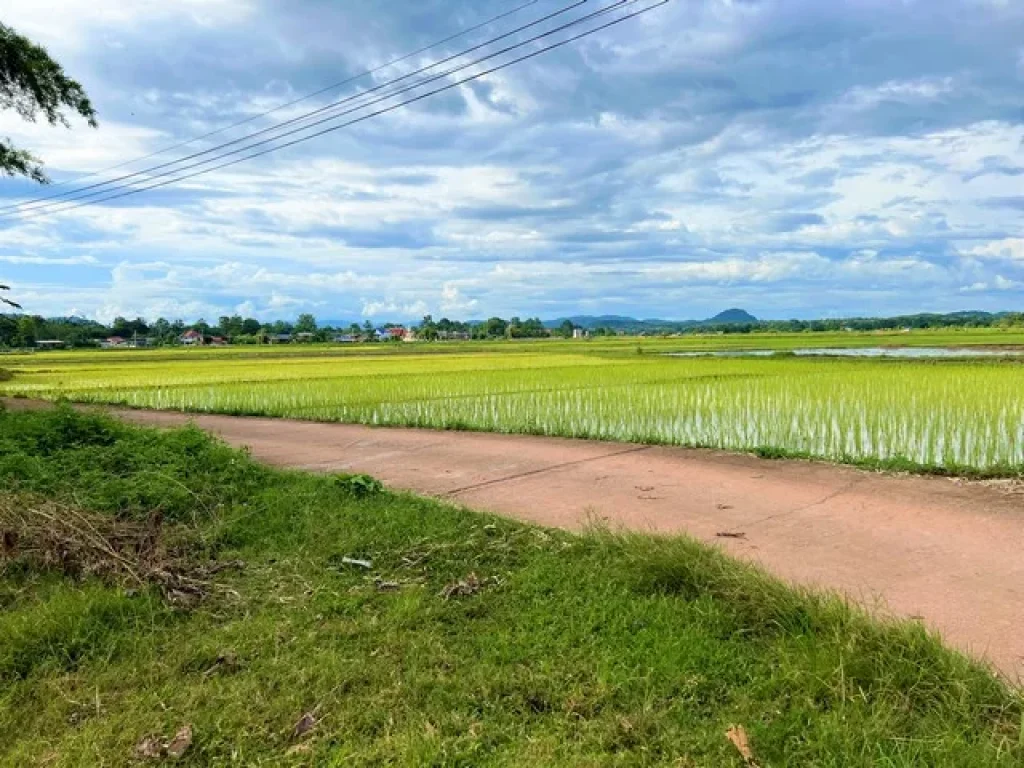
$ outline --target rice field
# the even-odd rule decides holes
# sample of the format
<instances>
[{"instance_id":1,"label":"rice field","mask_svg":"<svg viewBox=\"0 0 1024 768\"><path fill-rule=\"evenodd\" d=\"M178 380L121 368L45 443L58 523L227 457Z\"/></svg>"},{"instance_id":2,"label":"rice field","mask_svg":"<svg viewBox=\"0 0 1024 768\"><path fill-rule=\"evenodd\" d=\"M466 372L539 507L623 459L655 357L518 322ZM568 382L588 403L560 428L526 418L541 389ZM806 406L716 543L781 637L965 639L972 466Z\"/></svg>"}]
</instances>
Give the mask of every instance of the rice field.
<instances>
[{"instance_id":1,"label":"rice field","mask_svg":"<svg viewBox=\"0 0 1024 768\"><path fill-rule=\"evenodd\" d=\"M772 358L673 358L649 352L637 355L635 343L617 348L535 344L510 351L494 347L444 354L409 351L388 355L296 353L275 357L151 352L115 358L101 353L40 355L4 361L15 377L0 385L0 394L188 411L271 416L367 424L526 433L760 452L767 455L805 456L849 463L990 474L1020 474L1024 468L1024 364L1005 361L941 362Z\"/></svg>"}]
</instances>

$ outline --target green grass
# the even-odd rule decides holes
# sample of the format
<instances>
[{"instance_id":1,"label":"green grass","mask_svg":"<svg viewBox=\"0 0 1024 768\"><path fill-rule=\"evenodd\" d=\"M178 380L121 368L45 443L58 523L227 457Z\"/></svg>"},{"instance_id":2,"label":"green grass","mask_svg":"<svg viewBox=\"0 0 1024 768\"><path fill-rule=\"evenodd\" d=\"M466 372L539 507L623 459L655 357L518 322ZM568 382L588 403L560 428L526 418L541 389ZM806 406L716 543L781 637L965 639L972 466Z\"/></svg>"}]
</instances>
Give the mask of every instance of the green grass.
<instances>
[{"instance_id":1,"label":"green grass","mask_svg":"<svg viewBox=\"0 0 1024 768\"><path fill-rule=\"evenodd\" d=\"M1024 760L1021 697L981 667L950 651L916 624L878 624L836 599L793 589L692 541L595 533L577 536L525 526L409 496L378 492L368 483L266 469L191 429L156 433L62 410L0 414L2 485L9 494L40 494L127 519L140 519L155 505L194 536L196 559L244 559L245 570L220 577L231 592L218 592L191 611L176 610L148 589L130 594L115 586L8 562L0 577L0 765L132 765L134 746L147 734L169 739L184 723L193 725L195 740L182 765L608 765L723 766L743 764L724 734L732 724L745 727L760 765L906 765L1017 766ZM471 594L445 598L445 588L474 574L482 587ZM305 712L316 712L317 725L302 738L292 739L294 725ZM372 569L345 564L345 557L371 560Z\"/></svg>"}]
</instances>

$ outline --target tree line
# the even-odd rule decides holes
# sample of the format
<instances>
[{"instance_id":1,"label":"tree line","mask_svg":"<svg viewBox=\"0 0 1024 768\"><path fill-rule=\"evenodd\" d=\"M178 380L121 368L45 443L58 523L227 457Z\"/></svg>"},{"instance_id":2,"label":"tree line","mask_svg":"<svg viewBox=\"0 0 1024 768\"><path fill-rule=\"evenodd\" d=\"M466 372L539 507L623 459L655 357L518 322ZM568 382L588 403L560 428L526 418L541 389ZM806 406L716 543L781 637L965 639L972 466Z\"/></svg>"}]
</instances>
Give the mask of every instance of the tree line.
<instances>
[{"instance_id":1,"label":"tree line","mask_svg":"<svg viewBox=\"0 0 1024 768\"><path fill-rule=\"evenodd\" d=\"M1024 313L1018 312L991 313L983 312L956 312L947 314L927 313L889 317L864 317L806 320L770 320L747 323L702 325L689 331L733 333L774 332L789 333L855 331L881 331L907 329L916 330L944 328L1024 327Z\"/></svg>"},{"instance_id":2,"label":"tree line","mask_svg":"<svg viewBox=\"0 0 1024 768\"><path fill-rule=\"evenodd\" d=\"M118 316L111 324L75 317L45 318L37 315L19 314L0 315L0 347L31 347L44 340L59 341L70 347L95 346L98 342L114 337L130 341L141 340L152 345L167 345L179 343L186 331L196 331L206 340L221 338L236 343L261 343L272 335L305 333L312 334L312 340L326 340L339 332L372 333L377 329L369 322L362 326L356 324L342 329L319 325L312 314L301 314L294 322L278 321L267 323L237 315L220 317L214 324L202 318L193 323L163 318L150 322L140 317L129 319Z\"/></svg>"},{"instance_id":3,"label":"tree line","mask_svg":"<svg viewBox=\"0 0 1024 768\"><path fill-rule=\"evenodd\" d=\"M207 342L220 339L235 344L260 344L283 336L313 342L327 342L342 336L353 341L375 341L390 329L407 327L394 323L375 324L370 321L338 325L322 324L310 313L301 314L293 321L280 320L267 323L241 315L222 316L214 323L202 318L193 323L161 318L151 322L139 317L132 319L118 317L109 324L78 317L45 318L41 315L19 314L0 314L0 348L32 348L42 341L59 341L68 347L89 347L114 337L153 346L180 344L187 331L195 331ZM429 341L512 338L540 338L555 335L572 336L573 326L550 330L537 318L521 319L515 316L508 320L496 317L476 322L453 321L447 318L436 320L428 314L421 321L410 326L417 338Z\"/></svg>"},{"instance_id":4,"label":"tree line","mask_svg":"<svg viewBox=\"0 0 1024 768\"><path fill-rule=\"evenodd\" d=\"M36 314L0 314L0 348L29 348L44 340L59 341L68 347L89 347L111 337L158 346L178 344L188 330L197 331L206 342L219 338L234 344L258 344L283 335L313 342L327 342L343 336L352 341L377 341L381 331L407 327L394 323L376 325L370 321L337 325L321 324L313 314L300 314L295 321L276 321L268 323L238 315L222 316L213 324L202 319L190 324L160 318L152 322L139 317L132 319L117 317L110 325L79 317L45 318ZM759 321L754 323L706 324L695 326L634 329L597 327L586 330L589 335L600 336L642 333L647 335L709 333L742 334L756 332L779 332L874 331L955 327L1024 327L1024 313L1014 312L995 314L980 312L962 312L947 314L921 314L882 318ZM492 317L482 321L458 321L426 315L421 321L410 325L417 338L424 341L510 339L557 337L571 338L578 326L567 320L551 329L538 318Z\"/></svg>"}]
</instances>

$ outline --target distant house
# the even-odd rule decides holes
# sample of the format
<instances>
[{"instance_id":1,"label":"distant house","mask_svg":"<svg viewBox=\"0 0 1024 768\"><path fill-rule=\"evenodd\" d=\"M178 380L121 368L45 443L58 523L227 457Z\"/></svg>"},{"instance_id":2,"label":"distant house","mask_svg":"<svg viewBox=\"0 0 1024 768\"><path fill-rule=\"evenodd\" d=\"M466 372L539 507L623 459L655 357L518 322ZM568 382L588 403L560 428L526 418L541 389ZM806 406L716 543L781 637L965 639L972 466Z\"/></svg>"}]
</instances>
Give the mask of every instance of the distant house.
<instances>
[{"instance_id":1,"label":"distant house","mask_svg":"<svg viewBox=\"0 0 1024 768\"><path fill-rule=\"evenodd\" d=\"M294 341L299 342L305 343L314 342L316 334L309 332L302 332L294 334Z\"/></svg>"},{"instance_id":2,"label":"distant house","mask_svg":"<svg viewBox=\"0 0 1024 768\"><path fill-rule=\"evenodd\" d=\"M226 338L219 336L213 336L210 340L210 344L216 346L228 346L228 341Z\"/></svg>"},{"instance_id":3,"label":"distant house","mask_svg":"<svg viewBox=\"0 0 1024 768\"><path fill-rule=\"evenodd\" d=\"M197 345L202 345L204 342L203 334L193 329L190 329L184 333L179 337L179 341L184 345L190 346Z\"/></svg>"},{"instance_id":4,"label":"distant house","mask_svg":"<svg viewBox=\"0 0 1024 768\"><path fill-rule=\"evenodd\" d=\"M287 333L281 333L277 334L267 334L267 343L272 344L276 344L291 343L292 339L292 335Z\"/></svg>"},{"instance_id":5,"label":"distant house","mask_svg":"<svg viewBox=\"0 0 1024 768\"><path fill-rule=\"evenodd\" d=\"M401 340L406 338L410 333L406 328L398 326L378 329L373 333L378 341Z\"/></svg>"},{"instance_id":6,"label":"distant house","mask_svg":"<svg viewBox=\"0 0 1024 768\"><path fill-rule=\"evenodd\" d=\"M461 331L438 331L438 338L442 340L464 341L468 341L471 337L469 332Z\"/></svg>"},{"instance_id":7,"label":"distant house","mask_svg":"<svg viewBox=\"0 0 1024 768\"><path fill-rule=\"evenodd\" d=\"M589 333L586 329L580 328L573 328L573 339L583 339L589 337Z\"/></svg>"},{"instance_id":8,"label":"distant house","mask_svg":"<svg viewBox=\"0 0 1024 768\"><path fill-rule=\"evenodd\" d=\"M125 345L126 341L123 337L117 336L111 336L100 342L100 347L107 348L120 347Z\"/></svg>"},{"instance_id":9,"label":"distant house","mask_svg":"<svg viewBox=\"0 0 1024 768\"><path fill-rule=\"evenodd\" d=\"M340 334L333 337L332 341L336 343L355 343L359 340L358 336L351 334Z\"/></svg>"},{"instance_id":10,"label":"distant house","mask_svg":"<svg viewBox=\"0 0 1024 768\"><path fill-rule=\"evenodd\" d=\"M44 349L51 349L62 348L66 343L62 340L36 340L36 347Z\"/></svg>"}]
</instances>

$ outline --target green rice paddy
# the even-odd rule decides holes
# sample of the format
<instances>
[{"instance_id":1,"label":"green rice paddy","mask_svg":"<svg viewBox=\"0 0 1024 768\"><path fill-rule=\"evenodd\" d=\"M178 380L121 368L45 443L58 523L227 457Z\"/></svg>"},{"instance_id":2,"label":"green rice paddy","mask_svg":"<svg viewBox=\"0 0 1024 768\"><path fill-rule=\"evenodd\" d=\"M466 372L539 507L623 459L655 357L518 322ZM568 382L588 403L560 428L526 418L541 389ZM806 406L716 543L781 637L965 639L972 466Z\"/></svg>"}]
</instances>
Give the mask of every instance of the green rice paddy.
<instances>
[{"instance_id":1,"label":"green rice paddy","mask_svg":"<svg viewBox=\"0 0 1024 768\"><path fill-rule=\"evenodd\" d=\"M11 357L2 363L16 375L0 386L0 394L199 412L256 415L380 425L497 431L715 448L901 468L984 474L1019 474L1024 466L1024 366L1012 360L932 361L805 359L783 356L754 359L672 358L659 353L695 347L693 340L629 340L476 345L391 345L387 348L293 348L269 351L201 350L70 353ZM821 334L818 346L836 345L836 335ZM747 336L753 348L772 348Z\"/></svg>"}]
</instances>

